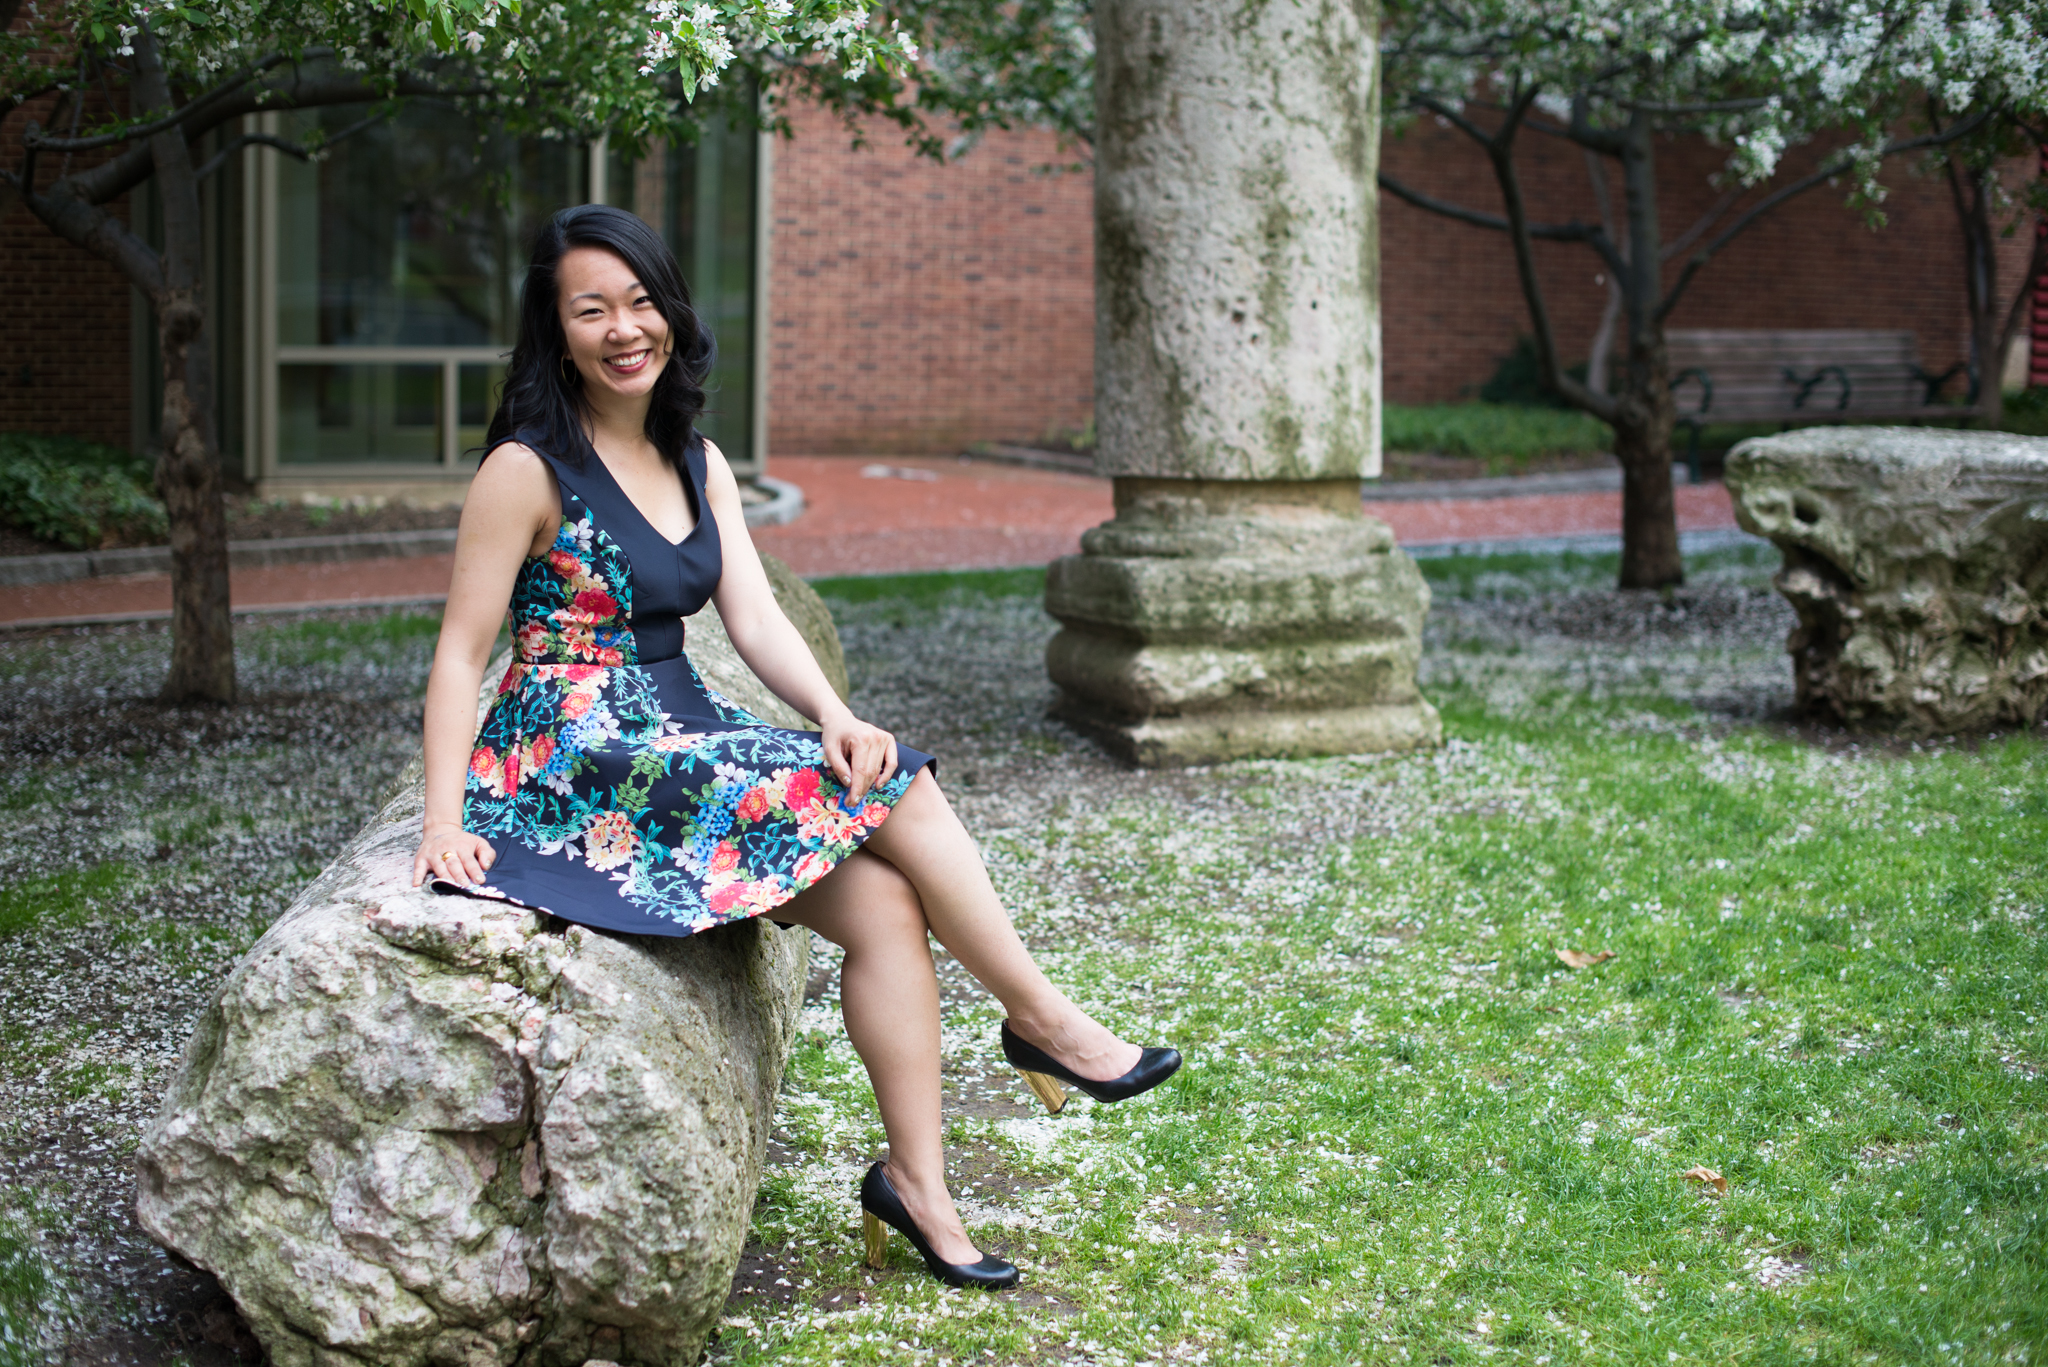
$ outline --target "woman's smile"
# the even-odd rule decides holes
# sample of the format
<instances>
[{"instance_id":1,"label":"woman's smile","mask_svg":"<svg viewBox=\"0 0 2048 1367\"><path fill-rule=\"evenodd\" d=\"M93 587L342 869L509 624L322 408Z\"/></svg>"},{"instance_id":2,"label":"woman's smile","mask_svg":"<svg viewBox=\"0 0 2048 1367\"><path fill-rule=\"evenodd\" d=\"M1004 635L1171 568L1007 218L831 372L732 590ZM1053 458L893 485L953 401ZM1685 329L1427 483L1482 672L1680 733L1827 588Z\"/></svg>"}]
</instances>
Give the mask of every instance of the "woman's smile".
<instances>
[{"instance_id":1,"label":"woman's smile","mask_svg":"<svg viewBox=\"0 0 2048 1367\"><path fill-rule=\"evenodd\" d=\"M604 364L619 374L629 374L636 373L644 367L652 354L651 348L644 348L604 358Z\"/></svg>"}]
</instances>

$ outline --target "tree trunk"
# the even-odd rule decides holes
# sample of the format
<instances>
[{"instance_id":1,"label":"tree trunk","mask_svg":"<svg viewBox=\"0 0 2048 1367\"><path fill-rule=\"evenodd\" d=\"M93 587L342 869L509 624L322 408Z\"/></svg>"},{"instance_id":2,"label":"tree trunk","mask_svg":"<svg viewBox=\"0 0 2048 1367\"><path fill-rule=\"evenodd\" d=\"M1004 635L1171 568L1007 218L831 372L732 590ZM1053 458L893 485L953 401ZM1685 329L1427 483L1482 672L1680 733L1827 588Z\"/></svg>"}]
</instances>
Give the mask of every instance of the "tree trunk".
<instances>
[{"instance_id":1,"label":"tree trunk","mask_svg":"<svg viewBox=\"0 0 2048 1367\"><path fill-rule=\"evenodd\" d=\"M1632 338L1626 387L1620 397L1622 410L1613 425L1617 458L1623 471L1622 551L1618 585L1625 589L1658 589L1683 583L1684 574L1676 524L1675 496L1672 479L1672 441L1676 408L1671 396L1662 326L1653 326L1649 337Z\"/></svg>"},{"instance_id":2,"label":"tree trunk","mask_svg":"<svg viewBox=\"0 0 2048 1367\"><path fill-rule=\"evenodd\" d=\"M1996 173L1994 168L1978 168L1969 173L1967 202L1961 203L1966 246L1965 265L1969 273L1968 292L1970 335L1969 369L1971 397L1978 409L1978 424L1994 429L2002 425L2003 387L2002 363L2003 349L1999 346L2000 316L1997 277L1996 235L1991 215L1991 179Z\"/></svg>"},{"instance_id":3,"label":"tree trunk","mask_svg":"<svg viewBox=\"0 0 2048 1367\"><path fill-rule=\"evenodd\" d=\"M1649 120L1640 114L1633 118L1621 150L1628 230L1627 284L1623 292L1628 323L1628 353L1615 421L1616 455L1623 471L1622 550L1618 586L1624 589L1660 589L1684 582L1671 473L1672 434L1676 424L1676 406L1671 391L1662 310L1662 240L1656 200L1655 144Z\"/></svg>"},{"instance_id":4,"label":"tree trunk","mask_svg":"<svg viewBox=\"0 0 2048 1367\"><path fill-rule=\"evenodd\" d=\"M159 334L164 387L156 486L167 507L172 553L172 654L170 671L161 695L166 702L232 703L236 690L229 589L229 568L222 482L212 423L213 383L205 328L203 215L196 170L183 132L174 128L150 139L162 211L162 289L151 299ZM171 99L154 40L146 29L135 37L137 102L143 114L169 110Z\"/></svg>"}]
</instances>

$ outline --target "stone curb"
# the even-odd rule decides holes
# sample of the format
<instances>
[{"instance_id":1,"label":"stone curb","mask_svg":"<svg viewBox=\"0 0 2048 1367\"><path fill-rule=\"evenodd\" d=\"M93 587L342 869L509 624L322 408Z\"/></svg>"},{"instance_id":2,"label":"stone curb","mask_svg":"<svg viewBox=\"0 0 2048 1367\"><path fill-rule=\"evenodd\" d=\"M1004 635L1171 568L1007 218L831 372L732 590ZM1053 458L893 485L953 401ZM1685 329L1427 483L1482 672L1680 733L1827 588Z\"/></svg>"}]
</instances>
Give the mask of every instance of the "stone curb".
<instances>
[{"instance_id":1,"label":"stone curb","mask_svg":"<svg viewBox=\"0 0 2048 1367\"><path fill-rule=\"evenodd\" d=\"M312 563L333 563L372 559L392 559L453 553L456 529L428 529L412 531L354 533L341 535L232 541L229 548L231 568L253 568ZM128 549L29 556L0 557L0 587L23 587L121 575L170 573L171 555L169 547L141 547ZM787 524L803 512L806 500L799 485L762 476L752 482L771 495L769 501L745 507L748 527Z\"/></svg>"},{"instance_id":2,"label":"stone curb","mask_svg":"<svg viewBox=\"0 0 2048 1367\"><path fill-rule=\"evenodd\" d=\"M1365 481L1365 502L1452 500L1486 500L1533 495L1619 491L1623 484L1619 467L1528 475L1457 480L1402 481ZM1675 463L1672 470L1674 485L1683 486L1691 483L1687 466Z\"/></svg>"},{"instance_id":3,"label":"stone curb","mask_svg":"<svg viewBox=\"0 0 2048 1367\"><path fill-rule=\"evenodd\" d=\"M1450 500L1483 500L1544 494L1618 491L1622 486L1621 471L1618 467L1528 475L1447 480L1405 481L1366 480L1364 484L1366 502ZM1013 465L1091 476L1095 473L1092 459L1084 455L993 443L974 447L961 454L961 460ZM1692 483L1687 465L1673 463L1673 480L1680 485Z\"/></svg>"},{"instance_id":4,"label":"stone curb","mask_svg":"<svg viewBox=\"0 0 2048 1367\"><path fill-rule=\"evenodd\" d=\"M1620 553L1623 538L1617 534L1592 533L1560 536L1403 543L1399 547L1416 560L1457 556L1495 556L1513 554L1575 553L1588 555ZM1761 546L1770 544L1764 539L1734 528L1681 531L1678 538L1682 555L1741 546Z\"/></svg>"}]
</instances>

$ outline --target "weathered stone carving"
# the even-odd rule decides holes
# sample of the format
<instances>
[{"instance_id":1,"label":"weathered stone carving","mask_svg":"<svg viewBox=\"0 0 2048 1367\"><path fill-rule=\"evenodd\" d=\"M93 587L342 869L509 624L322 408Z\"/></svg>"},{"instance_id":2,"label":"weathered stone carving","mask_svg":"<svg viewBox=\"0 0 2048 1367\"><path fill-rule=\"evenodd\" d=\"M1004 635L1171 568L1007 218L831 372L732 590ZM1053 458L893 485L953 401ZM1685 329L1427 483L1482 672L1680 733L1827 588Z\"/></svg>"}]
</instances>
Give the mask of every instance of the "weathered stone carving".
<instances>
[{"instance_id":1,"label":"weathered stone carving","mask_svg":"<svg viewBox=\"0 0 2048 1367\"><path fill-rule=\"evenodd\" d=\"M219 1276L278 1367L389 1367L694 1363L724 1300L744 1237L806 974L808 934L755 921L676 941L604 936L492 903L413 891L408 884L424 795L417 759L383 809L232 972L205 1013L138 1153L139 1220L158 1241ZM735 655L711 607L689 623L690 652L711 686L760 713L788 714ZM829 613L804 584L777 564L770 579L828 668L840 659Z\"/></svg>"},{"instance_id":2,"label":"weathered stone carving","mask_svg":"<svg viewBox=\"0 0 2048 1367\"><path fill-rule=\"evenodd\" d=\"M1384 524L1361 515L1356 481L1119 480L1116 518L1083 535L1083 554L1058 561L1050 570L1046 602L1064 628L1048 646L1048 671L1063 690L1059 713L1136 763L1162 765L1251 756L1283 757L1405 749L1438 741L1441 723L1413 682L1429 588Z\"/></svg>"},{"instance_id":3,"label":"weathered stone carving","mask_svg":"<svg viewBox=\"0 0 2048 1367\"><path fill-rule=\"evenodd\" d=\"M1363 516L1360 480L1380 470L1376 108L1370 94L1376 35L1366 10L1289 1L1249 8L1220 0L1101 0L1096 7L1097 468L1115 480L1117 514L1049 573L1046 608L1064 627L1047 654L1062 715L1143 765L1400 748L1435 742L1441 726L1413 683L1427 589L1384 525Z\"/></svg>"},{"instance_id":4,"label":"weathered stone carving","mask_svg":"<svg viewBox=\"0 0 2048 1367\"><path fill-rule=\"evenodd\" d=\"M1815 428L1743 442L1729 456L1726 475L1741 526L1776 543L1785 558L1776 582L1799 616L1788 642L1801 707L1856 728L1922 735L2031 724L2048 712L2048 441L2005 434L1910 428Z\"/></svg>"}]
</instances>

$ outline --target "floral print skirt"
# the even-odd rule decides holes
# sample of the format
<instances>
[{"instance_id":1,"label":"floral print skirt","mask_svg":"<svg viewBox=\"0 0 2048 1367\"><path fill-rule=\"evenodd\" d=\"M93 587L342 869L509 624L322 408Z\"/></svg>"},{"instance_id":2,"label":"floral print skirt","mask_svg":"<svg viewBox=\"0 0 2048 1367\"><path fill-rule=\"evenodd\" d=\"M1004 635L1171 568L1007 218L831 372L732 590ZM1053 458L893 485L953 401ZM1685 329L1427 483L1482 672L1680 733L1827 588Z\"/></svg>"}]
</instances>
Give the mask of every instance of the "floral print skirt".
<instances>
[{"instance_id":1,"label":"floral print skirt","mask_svg":"<svg viewBox=\"0 0 2048 1367\"><path fill-rule=\"evenodd\" d=\"M513 663L476 737L467 782L463 825L492 843L495 861L484 883L468 888L437 880L436 890L501 898L602 930L683 936L771 911L830 872L880 826L931 756L898 744L899 767L892 779L852 806L824 759L818 734L774 727L707 688L686 655L650 664Z\"/></svg>"}]
</instances>

